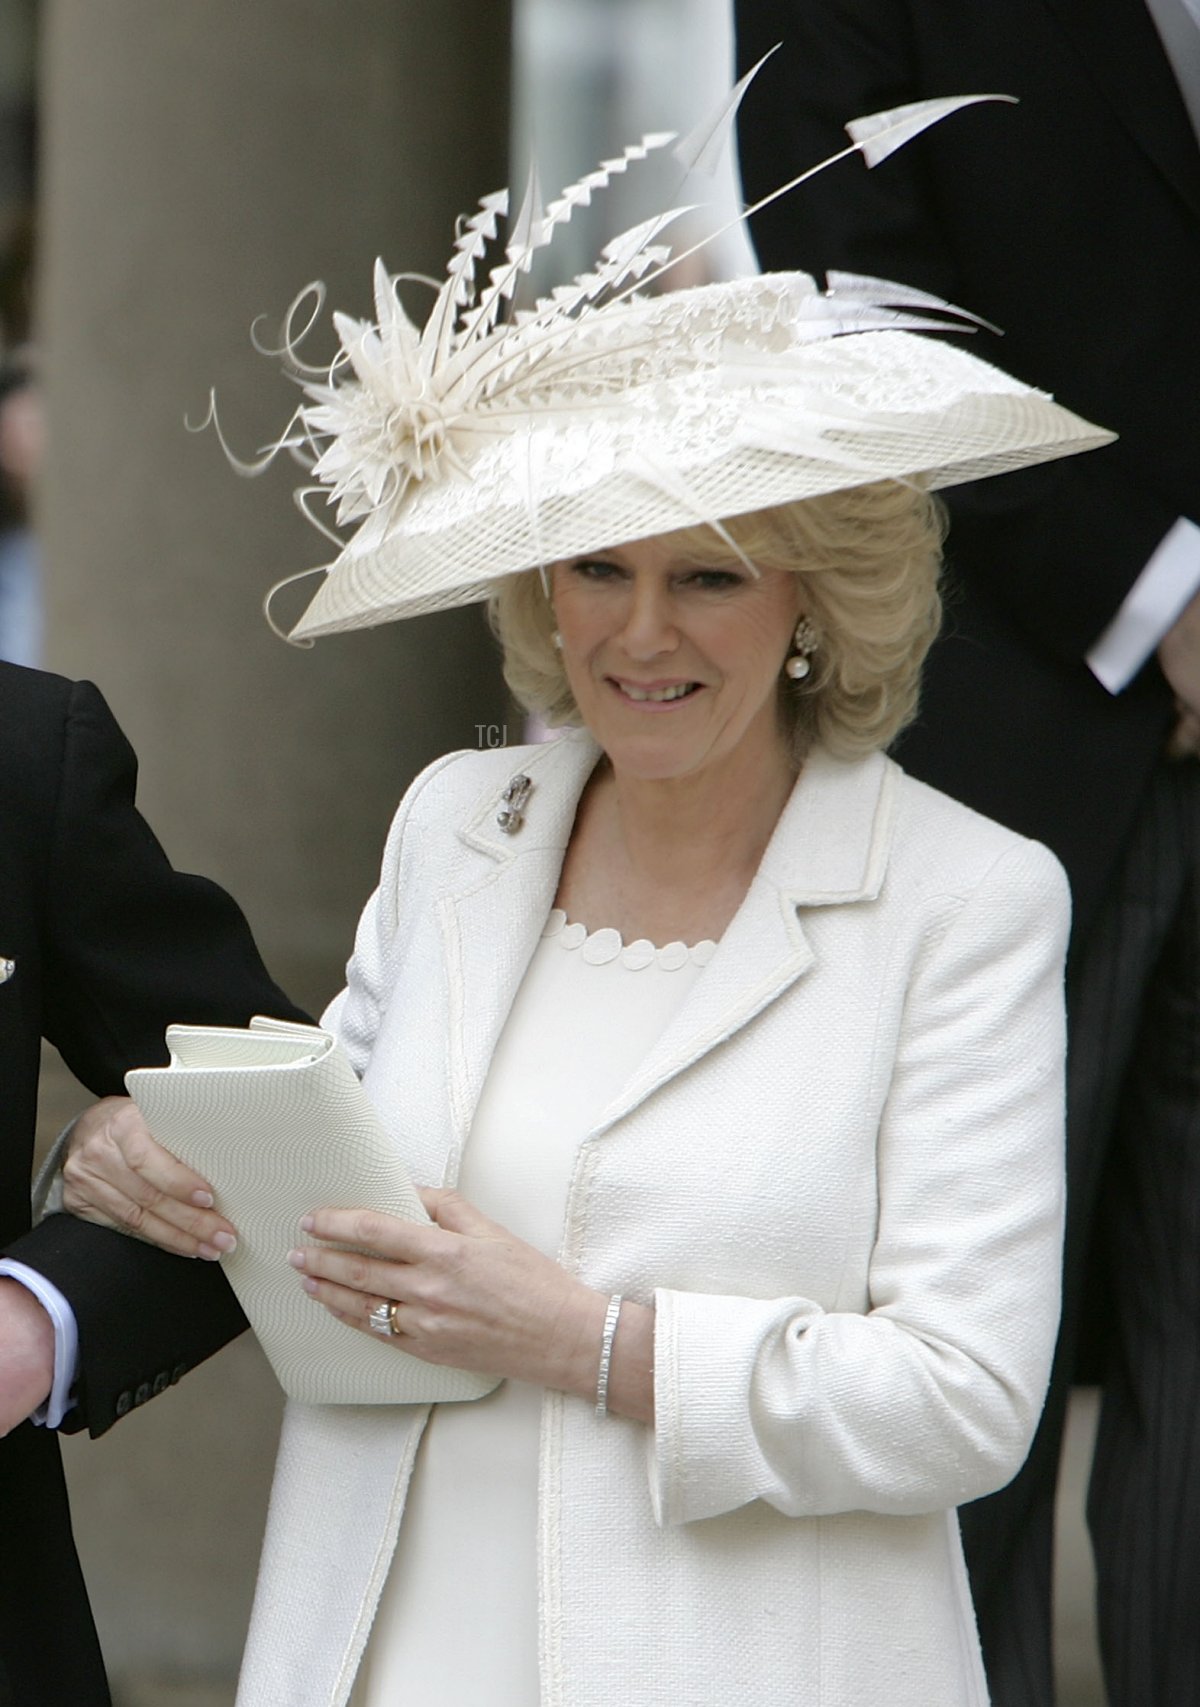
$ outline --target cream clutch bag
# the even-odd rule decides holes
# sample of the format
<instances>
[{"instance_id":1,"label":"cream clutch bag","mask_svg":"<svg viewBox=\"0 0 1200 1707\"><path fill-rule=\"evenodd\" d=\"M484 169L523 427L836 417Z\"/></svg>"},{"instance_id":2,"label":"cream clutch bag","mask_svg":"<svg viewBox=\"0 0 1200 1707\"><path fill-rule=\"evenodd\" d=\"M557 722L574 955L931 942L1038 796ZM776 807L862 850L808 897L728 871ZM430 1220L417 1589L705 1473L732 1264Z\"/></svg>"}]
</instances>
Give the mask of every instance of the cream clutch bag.
<instances>
[{"instance_id":1,"label":"cream clutch bag","mask_svg":"<svg viewBox=\"0 0 1200 1707\"><path fill-rule=\"evenodd\" d=\"M318 1028L255 1018L248 1030L171 1026L165 1034L171 1057L168 1067L129 1072L126 1087L158 1140L212 1183L218 1209L238 1228L238 1247L221 1262L284 1391L293 1399L316 1404L396 1404L458 1401L481 1397L498 1385L498 1379L430 1364L338 1322L307 1295L286 1259L289 1250L309 1241L299 1228L300 1217L323 1205L372 1208L409 1220L429 1221L401 1158L334 1037Z\"/></svg>"}]
</instances>

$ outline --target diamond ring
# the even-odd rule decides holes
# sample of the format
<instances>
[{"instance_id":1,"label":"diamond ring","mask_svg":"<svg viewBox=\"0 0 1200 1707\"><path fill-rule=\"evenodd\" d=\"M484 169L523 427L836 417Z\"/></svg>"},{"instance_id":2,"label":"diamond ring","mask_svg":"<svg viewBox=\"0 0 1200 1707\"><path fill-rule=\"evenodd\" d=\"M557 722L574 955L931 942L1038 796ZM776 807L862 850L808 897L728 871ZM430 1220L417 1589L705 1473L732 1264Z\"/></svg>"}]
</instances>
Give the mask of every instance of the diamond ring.
<instances>
[{"instance_id":1,"label":"diamond ring","mask_svg":"<svg viewBox=\"0 0 1200 1707\"><path fill-rule=\"evenodd\" d=\"M369 1312L368 1321L372 1331L381 1335L390 1337L394 1332L391 1313L393 1306L390 1300L382 1300Z\"/></svg>"}]
</instances>

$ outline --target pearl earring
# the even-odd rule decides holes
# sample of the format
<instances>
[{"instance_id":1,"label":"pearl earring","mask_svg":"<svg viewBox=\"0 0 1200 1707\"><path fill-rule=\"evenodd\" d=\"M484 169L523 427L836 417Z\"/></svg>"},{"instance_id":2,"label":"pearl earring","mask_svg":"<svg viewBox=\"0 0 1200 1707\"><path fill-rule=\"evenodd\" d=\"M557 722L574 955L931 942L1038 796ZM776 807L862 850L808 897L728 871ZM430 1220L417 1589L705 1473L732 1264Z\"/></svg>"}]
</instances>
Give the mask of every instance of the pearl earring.
<instances>
[{"instance_id":1,"label":"pearl earring","mask_svg":"<svg viewBox=\"0 0 1200 1707\"><path fill-rule=\"evenodd\" d=\"M785 671L789 678L796 681L802 680L809 675L811 667L810 658L817 648L819 641L818 631L808 616L804 616L800 620L795 631L793 642L796 651L786 660Z\"/></svg>"},{"instance_id":2,"label":"pearl earring","mask_svg":"<svg viewBox=\"0 0 1200 1707\"><path fill-rule=\"evenodd\" d=\"M552 642L554 647L557 651L561 652L563 648L563 642L561 634L556 628L552 634Z\"/></svg>"}]
</instances>

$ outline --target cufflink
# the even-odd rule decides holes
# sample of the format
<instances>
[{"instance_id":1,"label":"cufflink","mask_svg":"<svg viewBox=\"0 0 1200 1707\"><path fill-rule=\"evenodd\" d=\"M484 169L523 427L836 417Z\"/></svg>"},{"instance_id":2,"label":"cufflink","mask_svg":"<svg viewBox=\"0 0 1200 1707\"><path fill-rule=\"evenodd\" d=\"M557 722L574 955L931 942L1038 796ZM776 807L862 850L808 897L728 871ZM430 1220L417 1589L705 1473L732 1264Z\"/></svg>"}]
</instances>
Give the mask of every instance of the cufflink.
<instances>
[{"instance_id":1,"label":"cufflink","mask_svg":"<svg viewBox=\"0 0 1200 1707\"><path fill-rule=\"evenodd\" d=\"M16 969L16 963L15 959L0 956L0 984L4 983L11 979Z\"/></svg>"}]
</instances>

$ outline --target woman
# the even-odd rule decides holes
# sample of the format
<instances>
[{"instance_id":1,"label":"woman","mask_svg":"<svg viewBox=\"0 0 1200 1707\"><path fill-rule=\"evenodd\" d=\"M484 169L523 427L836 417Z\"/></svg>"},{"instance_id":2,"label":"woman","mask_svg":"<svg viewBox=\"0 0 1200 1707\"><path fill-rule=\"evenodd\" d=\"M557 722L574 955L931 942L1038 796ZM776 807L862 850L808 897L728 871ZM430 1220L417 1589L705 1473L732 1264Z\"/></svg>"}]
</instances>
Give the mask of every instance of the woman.
<instances>
[{"instance_id":1,"label":"woman","mask_svg":"<svg viewBox=\"0 0 1200 1707\"><path fill-rule=\"evenodd\" d=\"M487 1399L453 1406L288 1408L239 1703L302 1704L792 1704L978 1707L987 1700L953 1508L1004 1483L1020 1464L1038 1414L1055 1332L1060 1221L1064 882L1053 856L903 776L883 750L914 710L920 662L937 626L938 510L924 488L1084 448L1105 435L961 352L897 329L896 288L849 280L836 303L799 274L642 299L626 294L649 237L609 256L607 277L500 324L504 266L475 294L462 265L473 223L421 335L380 276L375 328L338 321L353 374L312 379L298 437L320 440L317 473L360 529L294 633L304 637L487 596L517 697L577 731L539 748L449 755L419 778L400 807L342 994L326 1014L425 1193L430 1228L329 1206L313 1211L291 1260L317 1305L421 1358L502 1377Z\"/></svg>"}]
</instances>

